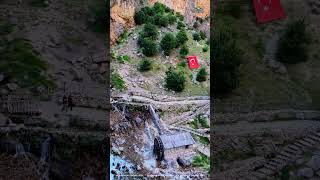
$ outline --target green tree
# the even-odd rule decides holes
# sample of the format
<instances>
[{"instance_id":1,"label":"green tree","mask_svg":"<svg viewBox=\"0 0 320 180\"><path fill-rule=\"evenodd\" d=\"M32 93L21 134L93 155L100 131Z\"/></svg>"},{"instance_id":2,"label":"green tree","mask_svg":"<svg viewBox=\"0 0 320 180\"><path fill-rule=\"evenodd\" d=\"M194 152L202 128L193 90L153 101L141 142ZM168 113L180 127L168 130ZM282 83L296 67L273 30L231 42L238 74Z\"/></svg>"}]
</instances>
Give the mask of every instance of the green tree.
<instances>
[{"instance_id":1,"label":"green tree","mask_svg":"<svg viewBox=\"0 0 320 180\"><path fill-rule=\"evenodd\" d=\"M153 25L155 24L148 23L146 24L145 25L143 31L141 35L143 35L141 36L145 38L147 37L153 40L156 40L157 39L159 34L157 26Z\"/></svg>"},{"instance_id":2,"label":"green tree","mask_svg":"<svg viewBox=\"0 0 320 180\"><path fill-rule=\"evenodd\" d=\"M185 45L183 45L180 50L180 52L179 52L182 57L185 57L189 52L189 50L187 46Z\"/></svg>"},{"instance_id":3,"label":"green tree","mask_svg":"<svg viewBox=\"0 0 320 180\"><path fill-rule=\"evenodd\" d=\"M185 29L185 27L186 27L184 23L180 21L178 21L177 25L177 29L182 30L180 29Z\"/></svg>"},{"instance_id":4,"label":"green tree","mask_svg":"<svg viewBox=\"0 0 320 180\"><path fill-rule=\"evenodd\" d=\"M199 32L200 37L202 40L206 39L206 35L204 31L200 31L200 34Z\"/></svg>"},{"instance_id":5,"label":"green tree","mask_svg":"<svg viewBox=\"0 0 320 180\"><path fill-rule=\"evenodd\" d=\"M180 12L176 12L176 14L177 18L181 21L184 21L184 16L182 16Z\"/></svg>"},{"instance_id":6,"label":"green tree","mask_svg":"<svg viewBox=\"0 0 320 180\"><path fill-rule=\"evenodd\" d=\"M182 92L185 87L185 82L186 80L183 73L175 70L171 67L170 67L166 73L165 82L165 87L170 90L171 90L178 92Z\"/></svg>"},{"instance_id":7,"label":"green tree","mask_svg":"<svg viewBox=\"0 0 320 180\"><path fill-rule=\"evenodd\" d=\"M152 40L149 38L143 38L141 41L140 45L142 48L142 52L145 56L149 57L154 56L158 53L158 50L156 42Z\"/></svg>"},{"instance_id":8,"label":"green tree","mask_svg":"<svg viewBox=\"0 0 320 180\"><path fill-rule=\"evenodd\" d=\"M139 25L143 24L145 21L144 22L146 15L144 12L145 11L136 11L134 15L134 19L136 24Z\"/></svg>"},{"instance_id":9,"label":"green tree","mask_svg":"<svg viewBox=\"0 0 320 180\"><path fill-rule=\"evenodd\" d=\"M160 43L161 47L164 51L164 54L168 56L168 54L169 56L171 52L176 46L176 39L174 35L170 33L166 33L162 39Z\"/></svg>"},{"instance_id":10,"label":"green tree","mask_svg":"<svg viewBox=\"0 0 320 180\"><path fill-rule=\"evenodd\" d=\"M157 14L154 19L155 19L155 24L160 27L164 27L168 26L169 22L168 16L164 16L159 14Z\"/></svg>"},{"instance_id":11,"label":"green tree","mask_svg":"<svg viewBox=\"0 0 320 180\"><path fill-rule=\"evenodd\" d=\"M214 55L211 57L212 61L214 75L213 76L213 92L218 95L227 93L231 91L237 87L239 83L239 78L238 80L239 75L238 70L242 60L242 52L237 43L237 35L229 28L224 28L214 33L211 44L213 49Z\"/></svg>"},{"instance_id":12,"label":"green tree","mask_svg":"<svg viewBox=\"0 0 320 180\"><path fill-rule=\"evenodd\" d=\"M305 61L307 61L308 57L308 45L310 42L310 36L307 32L306 28L308 27L303 19L301 20L297 20L292 22L288 24L283 34L280 38L278 44L277 57L278 61L286 63L293 64Z\"/></svg>"},{"instance_id":13,"label":"green tree","mask_svg":"<svg viewBox=\"0 0 320 180\"><path fill-rule=\"evenodd\" d=\"M161 14L161 15L165 12L166 8L167 7L163 4L158 2L156 2L153 7L153 8L157 14Z\"/></svg>"},{"instance_id":14,"label":"green tree","mask_svg":"<svg viewBox=\"0 0 320 180\"><path fill-rule=\"evenodd\" d=\"M143 59L139 62L138 69L141 73L142 72L148 71L152 69L152 61L148 60L150 59L145 58Z\"/></svg>"},{"instance_id":15,"label":"green tree","mask_svg":"<svg viewBox=\"0 0 320 180\"><path fill-rule=\"evenodd\" d=\"M205 77L209 74L205 71L207 70L203 67L204 68L201 68L197 74L196 79L199 83L200 82L206 81L207 77Z\"/></svg>"},{"instance_id":16,"label":"green tree","mask_svg":"<svg viewBox=\"0 0 320 180\"><path fill-rule=\"evenodd\" d=\"M168 17L168 23L170 24L174 24L176 21L176 16L172 15L174 14L170 14L166 17Z\"/></svg>"},{"instance_id":17,"label":"green tree","mask_svg":"<svg viewBox=\"0 0 320 180\"><path fill-rule=\"evenodd\" d=\"M193 35L193 39L196 41L200 41L201 39L200 34L198 33L194 33Z\"/></svg>"},{"instance_id":18,"label":"green tree","mask_svg":"<svg viewBox=\"0 0 320 180\"><path fill-rule=\"evenodd\" d=\"M176 36L177 44L177 46L179 46L187 42L188 41L188 37L186 31L184 30L180 30Z\"/></svg>"}]
</instances>

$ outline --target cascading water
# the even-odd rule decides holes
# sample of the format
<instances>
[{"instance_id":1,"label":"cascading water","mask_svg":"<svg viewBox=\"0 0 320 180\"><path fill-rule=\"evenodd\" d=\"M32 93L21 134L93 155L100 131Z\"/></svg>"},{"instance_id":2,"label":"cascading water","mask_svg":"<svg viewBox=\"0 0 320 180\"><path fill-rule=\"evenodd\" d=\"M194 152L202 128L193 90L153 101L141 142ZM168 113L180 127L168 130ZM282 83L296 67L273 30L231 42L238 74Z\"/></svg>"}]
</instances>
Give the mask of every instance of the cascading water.
<instances>
[{"instance_id":1,"label":"cascading water","mask_svg":"<svg viewBox=\"0 0 320 180\"><path fill-rule=\"evenodd\" d=\"M46 162L48 159L50 151L50 143L51 139L49 136L41 145L41 156L40 161L42 161Z\"/></svg>"},{"instance_id":2,"label":"cascading water","mask_svg":"<svg viewBox=\"0 0 320 180\"><path fill-rule=\"evenodd\" d=\"M16 150L15 157L18 157L25 156L25 151L24 147L21 143L17 143L19 144L16 144Z\"/></svg>"}]
</instances>

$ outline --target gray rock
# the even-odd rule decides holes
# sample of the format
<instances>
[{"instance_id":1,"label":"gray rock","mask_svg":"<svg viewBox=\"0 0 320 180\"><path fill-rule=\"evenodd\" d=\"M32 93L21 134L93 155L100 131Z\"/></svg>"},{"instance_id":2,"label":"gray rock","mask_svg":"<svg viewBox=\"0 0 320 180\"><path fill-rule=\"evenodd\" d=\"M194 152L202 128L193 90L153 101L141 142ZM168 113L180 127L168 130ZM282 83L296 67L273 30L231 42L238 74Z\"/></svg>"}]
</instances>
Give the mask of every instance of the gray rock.
<instances>
[{"instance_id":1,"label":"gray rock","mask_svg":"<svg viewBox=\"0 0 320 180\"><path fill-rule=\"evenodd\" d=\"M311 178L314 174L313 170L310 168L301 168L303 169L299 169L297 173L298 177L300 177Z\"/></svg>"},{"instance_id":2,"label":"gray rock","mask_svg":"<svg viewBox=\"0 0 320 180\"><path fill-rule=\"evenodd\" d=\"M119 155L121 154L121 151L117 148L114 146L113 145L112 149L111 149L114 154Z\"/></svg>"},{"instance_id":3,"label":"gray rock","mask_svg":"<svg viewBox=\"0 0 320 180\"><path fill-rule=\"evenodd\" d=\"M142 170L142 169L138 164L136 168L138 172L139 171Z\"/></svg>"},{"instance_id":4,"label":"gray rock","mask_svg":"<svg viewBox=\"0 0 320 180\"><path fill-rule=\"evenodd\" d=\"M182 157L178 157L177 159L177 163L182 167L187 167L191 166L191 159L189 158Z\"/></svg>"},{"instance_id":5,"label":"gray rock","mask_svg":"<svg viewBox=\"0 0 320 180\"><path fill-rule=\"evenodd\" d=\"M307 166L311 168L316 171L320 169L320 156L316 155L314 155L307 164Z\"/></svg>"},{"instance_id":6,"label":"gray rock","mask_svg":"<svg viewBox=\"0 0 320 180\"><path fill-rule=\"evenodd\" d=\"M15 83L9 83L6 85L7 87L10 91L14 91L18 89L18 85Z\"/></svg>"}]
</instances>

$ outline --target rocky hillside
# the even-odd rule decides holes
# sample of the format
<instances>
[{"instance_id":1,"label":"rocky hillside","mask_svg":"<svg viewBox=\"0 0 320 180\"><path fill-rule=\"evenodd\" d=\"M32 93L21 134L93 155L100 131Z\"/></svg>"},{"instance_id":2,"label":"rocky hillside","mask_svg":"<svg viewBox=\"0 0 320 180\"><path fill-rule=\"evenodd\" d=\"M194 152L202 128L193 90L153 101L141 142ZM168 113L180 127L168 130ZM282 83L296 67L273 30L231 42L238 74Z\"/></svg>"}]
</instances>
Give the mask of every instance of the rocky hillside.
<instances>
[{"instance_id":1,"label":"rocky hillside","mask_svg":"<svg viewBox=\"0 0 320 180\"><path fill-rule=\"evenodd\" d=\"M110 34L111 44L113 45L122 32L126 29L134 27L134 14L135 10L147 5L151 5L155 3L155 2L159 2L164 4L172 9L177 12L180 12L184 17L185 15L185 20L187 24L193 24L197 17L204 19L209 17L210 11L210 0L178 0L174 1L170 0L149 0L145 1L139 0L141 1L127 0L114 0L110 2L111 8L111 21Z\"/></svg>"}]
</instances>

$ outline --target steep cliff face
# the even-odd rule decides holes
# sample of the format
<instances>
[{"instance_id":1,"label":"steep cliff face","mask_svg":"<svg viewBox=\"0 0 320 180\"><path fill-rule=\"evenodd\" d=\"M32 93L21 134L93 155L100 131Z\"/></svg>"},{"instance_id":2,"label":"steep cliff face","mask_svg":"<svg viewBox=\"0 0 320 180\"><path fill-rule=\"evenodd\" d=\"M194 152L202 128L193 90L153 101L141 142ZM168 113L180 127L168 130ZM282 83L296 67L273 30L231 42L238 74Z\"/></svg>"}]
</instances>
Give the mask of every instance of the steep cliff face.
<instances>
[{"instance_id":1,"label":"steep cliff face","mask_svg":"<svg viewBox=\"0 0 320 180\"><path fill-rule=\"evenodd\" d=\"M110 2L111 8L111 19L110 34L111 44L115 43L118 36L122 33L124 29L134 27L134 18L133 18L135 10L140 8L146 5L151 5L157 2L162 3L180 13L185 16L185 21L189 24L193 23L196 17L205 18L209 16L210 10L210 0L146 0L142 1L128 0L114 0Z\"/></svg>"}]
</instances>

